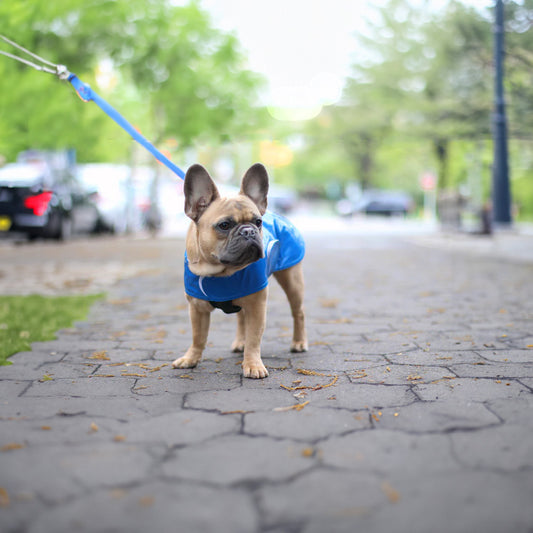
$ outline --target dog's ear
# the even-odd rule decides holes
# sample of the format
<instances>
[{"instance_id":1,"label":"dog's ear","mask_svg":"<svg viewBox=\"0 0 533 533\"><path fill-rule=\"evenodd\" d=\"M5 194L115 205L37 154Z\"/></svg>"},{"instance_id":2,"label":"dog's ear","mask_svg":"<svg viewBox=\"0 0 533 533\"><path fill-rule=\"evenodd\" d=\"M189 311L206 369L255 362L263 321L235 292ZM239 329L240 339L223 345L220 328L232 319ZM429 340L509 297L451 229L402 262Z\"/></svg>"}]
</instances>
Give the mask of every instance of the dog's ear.
<instances>
[{"instance_id":1,"label":"dog's ear","mask_svg":"<svg viewBox=\"0 0 533 533\"><path fill-rule=\"evenodd\" d=\"M187 171L184 181L185 209L185 214L191 218L194 222L198 222L201 216L210 204L220 196L217 188L211 177L205 168L198 164L193 164Z\"/></svg>"},{"instance_id":2,"label":"dog's ear","mask_svg":"<svg viewBox=\"0 0 533 533\"><path fill-rule=\"evenodd\" d=\"M252 199L259 209L262 216L267 208L267 198L269 186L269 181L266 169L262 164L256 163L247 170L242 180L240 193L245 195Z\"/></svg>"}]
</instances>

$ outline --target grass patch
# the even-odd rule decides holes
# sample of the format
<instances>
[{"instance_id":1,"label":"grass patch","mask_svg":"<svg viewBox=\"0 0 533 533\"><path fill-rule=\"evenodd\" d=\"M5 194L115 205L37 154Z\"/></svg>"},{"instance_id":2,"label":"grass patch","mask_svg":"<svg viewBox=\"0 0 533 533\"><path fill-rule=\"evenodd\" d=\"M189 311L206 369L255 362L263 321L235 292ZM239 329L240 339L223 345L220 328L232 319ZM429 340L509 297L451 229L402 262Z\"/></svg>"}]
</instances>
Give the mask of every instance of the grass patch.
<instances>
[{"instance_id":1,"label":"grass patch","mask_svg":"<svg viewBox=\"0 0 533 533\"><path fill-rule=\"evenodd\" d=\"M52 297L36 295L22 296L0 296L0 365L11 364L6 359L16 353L30 350L32 342L53 340L57 331L71 326L73 322L85 320L91 307L98 299L103 298L104 294L84 295Z\"/></svg>"}]
</instances>

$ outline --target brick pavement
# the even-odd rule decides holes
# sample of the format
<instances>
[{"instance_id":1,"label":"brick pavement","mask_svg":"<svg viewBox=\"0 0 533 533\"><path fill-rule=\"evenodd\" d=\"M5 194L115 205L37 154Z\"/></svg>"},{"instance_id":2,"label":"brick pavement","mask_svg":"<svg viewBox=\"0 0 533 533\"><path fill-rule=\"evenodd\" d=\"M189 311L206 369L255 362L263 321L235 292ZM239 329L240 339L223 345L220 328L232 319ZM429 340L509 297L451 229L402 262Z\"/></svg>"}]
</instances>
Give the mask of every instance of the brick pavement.
<instances>
[{"instance_id":1,"label":"brick pavement","mask_svg":"<svg viewBox=\"0 0 533 533\"><path fill-rule=\"evenodd\" d=\"M120 281L111 278L107 298L93 307L89 320L59 333L57 341L33 344L32 352L13 355L13 366L0 368L0 529L4 532L166 532L170 531L271 533L376 532L533 532L533 304L532 295L533 263L409 243L400 237L310 237L306 264L308 325L311 350L306 354L289 354L289 311L281 291L273 281L262 355L271 376L264 380L242 379L237 355L229 352L235 318L215 312L205 357L196 369L173 370L170 364L189 344L189 327L181 276L182 240L86 243L84 260L98 280L98 268L111 273L106 256L127 266ZM3 251L3 263L24 255L28 264L33 249Z\"/></svg>"}]
</instances>

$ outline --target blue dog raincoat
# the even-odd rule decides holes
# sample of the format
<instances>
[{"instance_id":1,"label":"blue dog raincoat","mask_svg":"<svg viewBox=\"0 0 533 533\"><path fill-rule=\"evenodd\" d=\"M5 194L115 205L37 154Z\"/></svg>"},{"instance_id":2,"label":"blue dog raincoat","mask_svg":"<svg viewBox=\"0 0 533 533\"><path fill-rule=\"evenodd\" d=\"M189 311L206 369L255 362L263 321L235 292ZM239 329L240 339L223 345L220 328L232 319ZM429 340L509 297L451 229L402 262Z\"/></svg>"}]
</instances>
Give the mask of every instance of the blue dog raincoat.
<instances>
[{"instance_id":1,"label":"blue dog raincoat","mask_svg":"<svg viewBox=\"0 0 533 533\"><path fill-rule=\"evenodd\" d=\"M303 259L305 252L305 246L303 238L297 229L285 218L280 215L267 211L263 216L262 221L264 257L228 277L215 277L199 276L191 272L188 265L187 253L185 253L184 278L185 291L189 296L208 301L215 307L221 308L226 313L238 312L241 308L232 304L232 300L252 294L265 288L268 284L268 278L274 272L286 269L297 264Z\"/></svg>"}]
</instances>

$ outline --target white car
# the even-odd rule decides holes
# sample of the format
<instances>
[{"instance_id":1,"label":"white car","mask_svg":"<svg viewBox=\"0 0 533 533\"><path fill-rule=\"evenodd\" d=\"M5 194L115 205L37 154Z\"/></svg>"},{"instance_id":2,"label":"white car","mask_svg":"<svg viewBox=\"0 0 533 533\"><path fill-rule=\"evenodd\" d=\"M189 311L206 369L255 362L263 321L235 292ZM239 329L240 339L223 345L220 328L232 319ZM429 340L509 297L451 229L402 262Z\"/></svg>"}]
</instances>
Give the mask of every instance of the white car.
<instances>
[{"instance_id":1,"label":"white car","mask_svg":"<svg viewBox=\"0 0 533 533\"><path fill-rule=\"evenodd\" d=\"M146 190L151 177L151 170L144 167L135 169L135 174L129 165L97 163L81 164L77 166L77 175L79 180L89 189L95 192L95 201L100 215L99 226L100 231L108 231L119 234L128 231L136 232L141 228L142 222L141 204L145 199L146 194L139 191Z\"/></svg>"}]
</instances>

